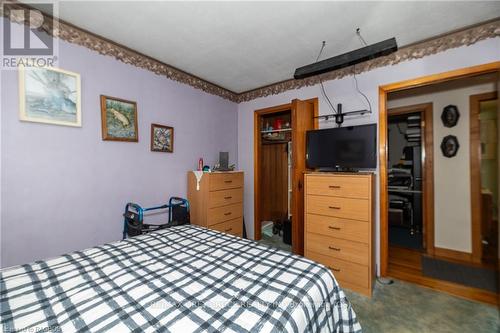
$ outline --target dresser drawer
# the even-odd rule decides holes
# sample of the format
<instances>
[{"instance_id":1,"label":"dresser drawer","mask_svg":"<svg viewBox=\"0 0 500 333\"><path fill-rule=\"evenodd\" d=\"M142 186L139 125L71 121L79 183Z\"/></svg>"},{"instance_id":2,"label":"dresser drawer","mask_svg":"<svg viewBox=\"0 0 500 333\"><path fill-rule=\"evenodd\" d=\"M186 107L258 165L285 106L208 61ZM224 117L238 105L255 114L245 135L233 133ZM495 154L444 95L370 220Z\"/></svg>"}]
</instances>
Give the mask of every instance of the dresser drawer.
<instances>
[{"instance_id":1,"label":"dresser drawer","mask_svg":"<svg viewBox=\"0 0 500 333\"><path fill-rule=\"evenodd\" d=\"M311 214L307 214L306 221L306 232L308 232L342 239L366 243L367 244L369 243L370 227L369 223L362 221L344 219L335 217Z\"/></svg>"},{"instance_id":2,"label":"dresser drawer","mask_svg":"<svg viewBox=\"0 0 500 333\"><path fill-rule=\"evenodd\" d=\"M306 209L308 213L344 218L369 221L370 212L369 201L365 199L358 199L312 195L308 195L306 199L307 205Z\"/></svg>"},{"instance_id":3,"label":"dresser drawer","mask_svg":"<svg viewBox=\"0 0 500 333\"><path fill-rule=\"evenodd\" d=\"M243 221L241 217L239 218L227 221L210 226L211 229L226 233L240 237L242 237L243 225Z\"/></svg>"},{"instance_id":4,"label":"dresser drawer","mask_svg":"<svg viewBox=\"0 0 500 333\"><path fill-rule=\"evenodd\" d=\"M223 190L217 191L209 192L208 197L208 207L211 208L224 206L237 203L241 203L243 200L243 188L238 188L236 189Z\"/></svg>"},{"instance_id":5,"label":"dresser drawer","mask_svg":"<svg viewBox=\"0 0 500 333\"><path fill-rule=\"evenodd\" d=\"M330 196L335 196L351 198L357 198L368 199L370 194L370 182L369 178L361 177L337 176L309 176L307 179L307 194Z\"/></svg>"},{"instance_id":6,"label":"dresser drawer","mask_svg":"<svg viewBox=\"0 0 500 333\"><path fill-rule=\"evenodd\" d=\"M307 258L311 259L324 265L331 269L335 277L339 282L340 286L343 287L341 282L344 282L358 286L364 288L369 288L369 279L370 279L368 266L358 264L338 259L333 258L313 252L307 252L306 254Z\"/></svg>"},{"instance_id":7,"label":"dresser drawer","mask_svg":"<svg viewBox=\"0 0 500 333\"><path fill-rule=\"evenodd\" d=\"M239 172L233 173L211 173L209 176L209 191L215 191L229 189L243 187L243 173Z\"/></svg>"},{"instance_id":8,"label":"dresser drawer","mask_svg":"<svg viewBox=\"0 0 500 333\"><path fill-rule=\"evenodd\" d=\"M237 218L242 217L242 203L237 203L239 204L234 204L226 206L208 209L207 224L212 225Z\"/></svg>"},{"instance_id":9,"label":"dresser drawer","mask_svg":"<svg viewBox=\"0 0 500 333\"><path fill-rule=\"evenodd\" d=\"M369 265L369 248L367 244L320 235L312 233L306 233L306 251L310 252L320 253L329 257L341 259L347 261L365 265Z\"/></svg>"}]
</instances>

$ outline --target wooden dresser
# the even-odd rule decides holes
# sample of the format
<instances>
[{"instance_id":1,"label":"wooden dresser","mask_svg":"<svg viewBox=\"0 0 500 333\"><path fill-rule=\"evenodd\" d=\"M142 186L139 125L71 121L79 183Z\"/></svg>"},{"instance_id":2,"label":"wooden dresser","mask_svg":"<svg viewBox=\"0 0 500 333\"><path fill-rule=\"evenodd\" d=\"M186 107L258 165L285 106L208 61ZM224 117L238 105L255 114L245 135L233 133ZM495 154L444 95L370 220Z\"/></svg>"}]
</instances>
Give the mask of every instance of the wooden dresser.
<instances>
[{"instance_id":1,"label":"wooden dresser","mask_svg":"<svg viewBox=\"0 0 500 333\"><path fill-rule=\"evenodd\" d=\"M309 258L323 264L331 269L341 287L349 289L370 296L372 292L373 280L375 276L374 251L374 176L370 173L307 173L305 177L305 257Z\"/></svg>"},{"instance_id":2,"label":"wooden dresser","mask_svg":"<svg viewBox=\"0 0 500 333\"><path fill-rule=\"evenodd\" d=\"M219 231L225 232L237 236L242 237L243 231L243 172L223 172L203 173L197 190L197 179L194 172L190 171L188 174L188 198L190 205L191 219L191 223Z\"/></svg>"}]
</instances>

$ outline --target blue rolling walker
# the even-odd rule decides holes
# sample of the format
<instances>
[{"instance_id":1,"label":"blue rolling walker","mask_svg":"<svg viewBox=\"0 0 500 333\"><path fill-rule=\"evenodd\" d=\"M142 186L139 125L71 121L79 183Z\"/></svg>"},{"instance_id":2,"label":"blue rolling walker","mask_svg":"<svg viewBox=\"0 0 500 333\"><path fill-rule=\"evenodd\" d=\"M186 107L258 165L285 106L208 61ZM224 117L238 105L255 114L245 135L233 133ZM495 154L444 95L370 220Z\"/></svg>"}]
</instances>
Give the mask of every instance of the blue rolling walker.
<instances>
[{"instance_id":1,"label":"blue rolling walker","mask_svg":"<svg viewBox=\"0 0 500 333\"><path fill-rule=\"evenodd\" d=\"M170 197L168 204L148 208L144 208L135 203L126 203L124 215L123 239L131 237L174 226L181 225L190 224L189 204L188 200L176 197ZM144 213L156 210L161 210L163 209L168 209L168 219L167 223L158 225L154 224L144 224Z\"/></svg>"}]
</instances>

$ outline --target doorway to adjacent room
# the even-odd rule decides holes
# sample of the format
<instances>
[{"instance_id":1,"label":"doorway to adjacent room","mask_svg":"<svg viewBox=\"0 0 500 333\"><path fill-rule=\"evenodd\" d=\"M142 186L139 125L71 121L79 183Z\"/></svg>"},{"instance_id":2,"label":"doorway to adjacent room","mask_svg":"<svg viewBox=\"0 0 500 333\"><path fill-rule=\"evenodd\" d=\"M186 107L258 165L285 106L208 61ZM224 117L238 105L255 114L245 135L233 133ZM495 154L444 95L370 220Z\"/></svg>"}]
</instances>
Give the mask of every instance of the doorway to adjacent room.
<instances>
[{"instance_id":1,"label":"doorway to adjacent room","mask_svg":"<svg viewBox=\"0 0 500 333\"><path fill-rule=\"evenodd\" d=\"M497 94L499 79L500 62L496 62L388 85L380 87L379 144L380 168L380 236L381 275L408 281L463 297L497 305L498 279L498 163L499 150L498 145L499 128Z\"/></svg>"}]
</instances>

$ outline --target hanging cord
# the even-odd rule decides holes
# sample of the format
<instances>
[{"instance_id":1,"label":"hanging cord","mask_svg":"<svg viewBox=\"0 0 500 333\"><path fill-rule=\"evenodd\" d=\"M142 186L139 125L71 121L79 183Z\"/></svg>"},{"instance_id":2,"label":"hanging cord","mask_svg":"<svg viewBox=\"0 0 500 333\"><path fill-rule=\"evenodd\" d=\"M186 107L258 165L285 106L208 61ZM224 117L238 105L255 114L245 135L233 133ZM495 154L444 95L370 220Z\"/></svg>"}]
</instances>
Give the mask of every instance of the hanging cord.
<instances>
[{"instance_id":1,"label":"hanging cord","mask_svg":"<svg viewBox=\"0 0 500 333\"><path fill-rule=\"evenodd\" d=\"M356 33L361 42L365 45L363 46L367 46L368 45L362 36L360 30L359 26L356 30Z\"/></svg>"},{"instance_id":2,"label":"hanging cord","mask_svg":"<svg viewBox=\"0 0 500 333\"><path fill-rule=\"evenodd\" d=\"M370 102L366 95L359 89L358 82L356 75L355 65L353 65L353 76L355 83L355 87L358 93L363 96L366 101L368 103L369 109L370 114L372 111L371 103ZM362 43L366 46L368 45L364 39L361 35L360 28L356 28L356 33Z\"/></svg>"},{"instance_id":3,"label":"hanging cord","mask_svg":"<svg viewBox=\"0 0 500 333\"><path fill-rule=\"evenodd\" d=\"M320 49L319 53L315 62L317 63L319 60L320 56L321 56L324 49L326 45L326 41L322 41L322 45Z\"/></svg>"},{"instance_id":4,"label":"hanging cord","mask_svg":"<svg viewBox=\"0 0 500 333\"><path fill-rule=\"evenodd\" d=\"M355 87L358 93L363 96L366 101L368 103L369 109L370 114L372 111L371 103L370 102L367 96L359 89L358 84L357 78L356 76L355 65L353 65L353 76L355 83Z\"/></svg>"},{"instance_id":5,"label":"hanging cord","mask_svg":"<svg viewBox=\"0 0 500 333\"><path fill-rule=\"evenodd\" d=\"M333 105L331 101L326 93L321 76L319 78L321 90L323 96L328 103L330 107L334 112L336 114L338 113L336 109ZM322 44L321 48L317 57L316 62L316 64L319 60L326 45L326 41L323 41Z\"/></svg>"}]
</instances>

